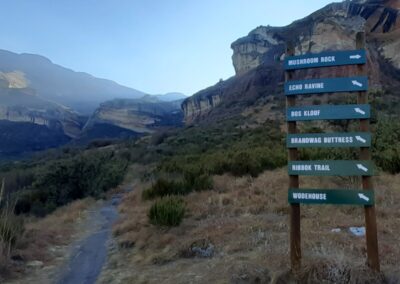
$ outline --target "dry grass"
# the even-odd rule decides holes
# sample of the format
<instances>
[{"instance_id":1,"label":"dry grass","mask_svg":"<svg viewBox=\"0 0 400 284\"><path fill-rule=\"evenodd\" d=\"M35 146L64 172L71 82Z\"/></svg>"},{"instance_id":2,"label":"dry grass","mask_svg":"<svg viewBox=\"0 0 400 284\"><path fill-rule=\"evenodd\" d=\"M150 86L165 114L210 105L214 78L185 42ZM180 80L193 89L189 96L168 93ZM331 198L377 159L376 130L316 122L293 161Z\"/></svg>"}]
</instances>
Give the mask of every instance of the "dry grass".
<instances>
[{"instance_id":1,"label":"dry grass","mask_svg":"<svg viewBox=\"0 0 400 284\"><path fill-rule=\"evenodd\" d=\"M69 243L70 239L75 232L74 228L77 222L85 217L86 209L95 203L94 199L89 198L87 199L77 200L68 205L62 207L58 209L53 213L42 219L32 220L26 226L26 231L20 244L20 252L24 257L26 259L35 259L43 261L48 261L48 256L46 253L48 247L56 245L64 245Z\"/></svg>"},{"instance_id":2,"label":"dry grass","mask_svg":"<svg viewBox=\"0 0 400 284\"><path fill-rule=\"evenodd\" d=\"M65 246L70 243L77 231L77 226L82 219L86 216L87 210L96 202L90 198L75 201L65 206L61 207L51 214L43 218L33 218L25 220L25 229L23 234L18 241L11 257L17 260L11 268L11 273L7 277L17 278L26 274L26 267L20 263L21 261L25 264L31 261L41 261L46 266L51 265L55 261L54 248Z\"/></svg>"},{"instance_id":3,"label":"dry grass","mask_svg":"<svg viewBox=\"0 0 400 284\"><path fill-rule=\"evenodd\" d=\"M151 202L141 200L141 191L149 185L143 184L138 185L133 192L126 195L120 206L122 217L113 229L119 246L112 254L106 269L102 275L101 283L265 283L287 283L295 280L295 276L289 273L288 236L287 174L285 169L265 172L257 178L243 177L238 179L228 175L214 176L214 187L213 191L195 192L185 197L188 211L183 223L177 228L159 228L149 224L147 214ZM347 231L349 226L364 226L363 208L351 206L302 206L302 229L303 269L296 279L303 283L336 283L340 282L359 283L376 283L383 282L383 275L375 275L365 268L366 251L364 238L354 236ZM384 174L376 178L377 212L382 270L387 280L400 281L400 238L397 227L400 223L400 192L395 187L400 184L400 175L394 176ZM302 179L302 187L319 188L354 187L358 183L350 179L320 178ZM210 258L189 258L187 252L193 243L212 243L215 248L214 256ZM340 233L330 232L334 228L342 228Z\"/></svg>"}]
</instances>

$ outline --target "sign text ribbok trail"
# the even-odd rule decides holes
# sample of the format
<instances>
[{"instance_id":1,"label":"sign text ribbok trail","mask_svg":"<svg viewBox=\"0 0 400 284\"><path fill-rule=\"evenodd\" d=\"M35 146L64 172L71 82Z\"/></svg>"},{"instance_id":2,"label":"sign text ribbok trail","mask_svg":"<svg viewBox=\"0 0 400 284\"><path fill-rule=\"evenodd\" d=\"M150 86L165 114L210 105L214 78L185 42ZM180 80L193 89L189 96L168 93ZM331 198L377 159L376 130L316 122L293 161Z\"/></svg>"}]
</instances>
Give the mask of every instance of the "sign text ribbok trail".
<instances>
[{"instance_id":1,"label":"sign text ribbok trail","mask_svg":"<svg viewBox=\"0 0 400 284\"><path fill-rule=\"evenodd\" d=\"M373 168L372 164L368 161L354 161L324 160L319 161L291 161L288 165L288 169L289 175L319 176L369 176L373 175Z\"/></svg>"},{"instance_id":2,"label":"sign text ribbok trail","mask_svg":"<svg viewBox=\"0 0 400 284\"><path fill-rule=\"evenodd\" d=\"M365 216L368 265L376 271L380 270L378 250L374 191L372 185L373 166L370 153L371 137L369 130L370 107L367 100L368 81L365 70L366 57L364 33L357 33L357 50L324 52L319 54L309 54L294 56L294 46L289 43L287 48L284 67L286 71L285 78L284 92L286 96L286 115L288 134L286 140L288 151L288 168L289 180L288 201L290 205L290 255L292 269L297 270L301 265L300 204L320 204L353 205L364 206ZM299 188L299 176L359 176L362 182L362 189L305 189ZM299 133L297 126L298 121L329 120L355 120L359 120L360 127L358 132L326 133ZM359 160L323 160L305 161L299 160L298 148L312 148L320 148L355 147L360 148ZM337 93L341 92L357 93L357 104L335 105L318 105L296 106L296 96L301 95ZM357 65L356 74L350 77L328 78L318 78L303 80L293 80L295 69L334 67L341 65Z\"/></svg>"}]
</instances>

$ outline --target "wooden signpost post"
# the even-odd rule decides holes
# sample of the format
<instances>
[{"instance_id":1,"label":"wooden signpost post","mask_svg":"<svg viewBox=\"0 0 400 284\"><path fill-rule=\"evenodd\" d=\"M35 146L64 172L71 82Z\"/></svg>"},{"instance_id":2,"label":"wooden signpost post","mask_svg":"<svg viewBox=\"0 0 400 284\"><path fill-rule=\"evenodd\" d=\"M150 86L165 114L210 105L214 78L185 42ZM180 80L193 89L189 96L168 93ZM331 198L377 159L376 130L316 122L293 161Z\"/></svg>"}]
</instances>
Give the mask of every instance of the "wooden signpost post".
<instances>
[{"instance_id":1,"label":"wooden signpost post","mask_svg":"<svg viewBox=\"0 0 400 284\"><path fill-rule=\"evenodd\" d=\"M358 205L364 206L365 216L368 265L375 271L380 271L378 247L374 192L372 184L373 166L370 153L371 137L369 130L370 107L368 103L368 80L365 69L366 58L364 33L357 33L356 50L331 52L294 56L294 47L289 43L287 47L285 62L285 84L287 128L288 168L289 180L288 201L290 205L290 250L291 266L294 271L301 267L301 247L300 204L335 204ZM308 148L311 147L360 147L359 160L351 161L337 160L333 161L298 161L298 148ZM299 176L360 176L362 181L362 189L303 189L299 187ZM297 133L297 121L318 120L341 120L343 119L358 119L360 124L359 132L335 133ZM316 105L296 107L296 99L297 95L332 93L339 92L357 92L357 104L341 105ZM301 69L323 67L343 66L345 65L357 65L357 73L353 77L339 78L320 78L304 80L293 80L294 70Z\"/></svg>"}]
</instances>

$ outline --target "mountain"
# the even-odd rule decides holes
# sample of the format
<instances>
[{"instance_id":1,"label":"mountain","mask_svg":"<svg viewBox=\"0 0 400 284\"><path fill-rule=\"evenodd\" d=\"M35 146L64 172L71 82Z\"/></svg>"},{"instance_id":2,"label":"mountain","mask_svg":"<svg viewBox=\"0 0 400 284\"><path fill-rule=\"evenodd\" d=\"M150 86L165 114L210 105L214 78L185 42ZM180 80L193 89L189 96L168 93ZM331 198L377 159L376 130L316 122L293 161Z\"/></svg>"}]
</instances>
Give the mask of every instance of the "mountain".
<instances>
[{"instance_id":1,"label":"mountain","mask_svg":"<svg viewBox=\"0 0 400 284\"><path fill-rule=\"evenodd\" d=\"M166 127L181 126L183 119L183 115L180 107L182 100L172 101L162 101L156 96L148 95L138 99L116 99L102 103L90 118L84 127L80 140L85 141L96 138L113 138L117 137L121 138L131 136L136 136L154 132L155 130Z\"/></svg>"},{"instance_id":2,"label":"mountain","mask_svg":"<svg viewBox=\"0 0 400 284\"><path fill-rule=\"evenodd\" d=\"M70 109L61 105L48 101L37 96L34 90L27 88L5 88L7 81L0 79L0 158L5 158L14 156L18 156L24 153L35 151L44 150L48 148L56 147L68 143L71 139L75 138L79 135L84 122L78 114Z\"/></svg>"},{"instance_id":3,"label":"mountain","mask_svg":"<svg viewBox=\"0 0 400 284\"><path fill-rule=\"evenodd\" d=\"M286 43L292 41L295 46L295 54L316 53L326 50L342 50L355 49L356 32L365 31L366 35L366 48L368 52L368 61L367 68L372 90L384 90L400 99L400 56L398 52L400 45L400 32L399 1L371 1L347 1L331 4L302 19L284 27L259 26L244 37L239 39L232 43L233 54L232 59L236 74L231 78L199 92L184 101L182 106L187 124L207 120L213 120L229 116L237 115L252 116L255 120L262 121L283 117L284 97L282 93L282 83L284 79L284 73L282 65ZM348 67L336 67L338 68L303 70L301 76L307 78L316 75L326 77L337 77L350 75L355 70Z\"/></svg>"},{"instance_id":4,"label":"mountain","mask_svg":"<svg viewBox=\"0 0 400 284\"><path fill-rule=\"evenodd\" d=\"M186 96L180 93L169 93L162 95L150 96L136 90L119 85L113 81L96 78L86 73L76 72L52 63L46 58L38 55L14 53L0 49L0 132L4 141L0 144L0 158L16 156L34 151L55 147L68 143L86 143L94 139L131 137L153 132L157 128L182 124L182 115L180 104Z\"/></svg>"},{"instance_id":5,"label":"mountain","mask_svg":"<svg viewBox=\"0 0 400 284\"><path fill-rule=\"evenodd\" d=\"M0 50L0 78L7 79L11 88L30 88L35 90L38 95L45 99L61 104L65 105L85 114L89 114L102 102L116 98L138 98L146 94L134 89L122 86L112 81L104 79L100 79L86 73L76 72L53 63L48 59L42 56L30 54L18 54L4 50Z\"/></svg>"},{"instance_id":6,"label":"mountain","mask_svg":"<svg viewBox=\"0 0 400 284\"><path fill-rule=\"evenodd\" d=\"M183 100L187 98L188 97L184 94L177 92L172 92L161 95L155 95L159 100L164 101L174 101Z\"/></svg>"}]
</instances>

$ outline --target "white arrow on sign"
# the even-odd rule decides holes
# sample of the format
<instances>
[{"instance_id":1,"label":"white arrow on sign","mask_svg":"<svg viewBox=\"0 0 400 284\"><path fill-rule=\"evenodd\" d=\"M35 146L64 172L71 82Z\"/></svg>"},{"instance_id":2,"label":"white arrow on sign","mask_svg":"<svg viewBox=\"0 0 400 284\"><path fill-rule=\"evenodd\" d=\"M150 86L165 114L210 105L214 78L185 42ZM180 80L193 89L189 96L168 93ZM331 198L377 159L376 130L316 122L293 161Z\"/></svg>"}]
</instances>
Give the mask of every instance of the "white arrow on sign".
<instances>
[{"instance_id":1,"label":"white arrow on sign","mask_svg":"<svg viewBox=\"0 0 400 284\"><path fill-rule=\"evenodd\" d=\"M362 199L368 202L370 199L365 195L361 193L358 194L358 195L360 199Z\"/></svg>"},{"instance_id":2,"label":"white arrow on sign","mask_svg":"<svg viewBox=\"0 0 400 284\"><path fill-rule=\"evenodd\" d=\"M362 109L358 108L354 108L355 112L360 113L360 114L365 115L365 113Z\"/></svg>"},{"instance_id":3,"label":"white arrow on sign","mask_svg":"<svg viewBox=\"0 0 400 284\"><path fill-rule=\"evenodd\" d=\"M361 164L357 164L357 168L365 172L368 172L368 168L367 168Z\"/></svg>"},{"instance_id":4,"label":"white arrow on sign","mask_svg":"<svg viewBox=\"0 0 400 284\"><path fill-rule=\"evenodd\" d=\"M361 55L357 54L355 55L350 55L350 59L360 59L361 57Z\"/></svg>"},{"instance_id":5,"label":"white arrow on sign","mask_svg":"<svg viewBox=\"0 0 400 284\"><path fill-rule=\"evenodd\" d=\"M356 80L352 80L352 84L356 86L361 87L364 85Z\"/></svg>"},{"instance_id":6,"label":"white arrow on sign","mask_svg":"<svg viewBox=\"0 0 400 284\"><path fill-rule=\"evenodd\" d=\"M357 140L363 143L367 143L365 142L367 141L360 136L355 136L356 140Z\"/></svg>"}]
</instances>

